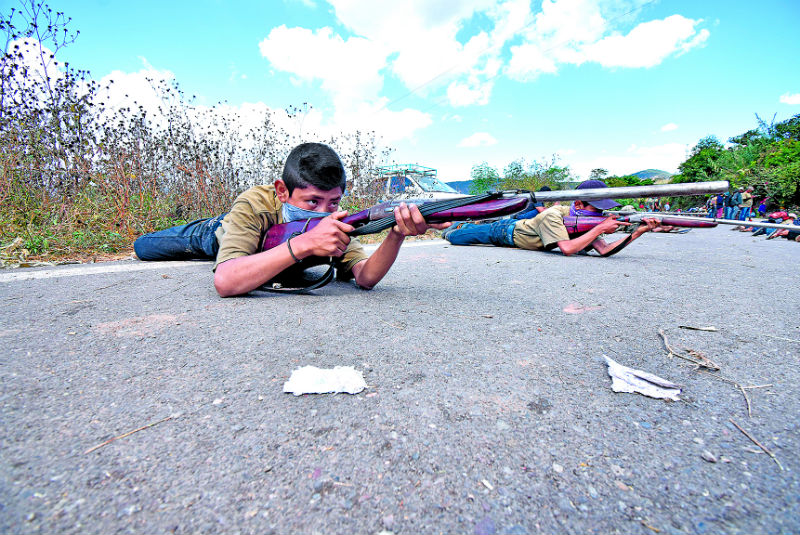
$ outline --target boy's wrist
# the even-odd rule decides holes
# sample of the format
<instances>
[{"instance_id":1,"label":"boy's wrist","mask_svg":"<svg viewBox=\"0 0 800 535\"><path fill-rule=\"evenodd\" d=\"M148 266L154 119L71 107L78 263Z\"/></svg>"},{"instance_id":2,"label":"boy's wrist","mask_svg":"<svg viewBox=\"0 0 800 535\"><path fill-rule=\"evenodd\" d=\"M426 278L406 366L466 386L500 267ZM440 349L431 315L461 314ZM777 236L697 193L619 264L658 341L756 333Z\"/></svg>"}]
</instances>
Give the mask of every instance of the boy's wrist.
<instances>
[{"instance_id":1,"label":"boy's wrist","mask_svg":"<svg viewBox=\"0 0 800 535\"><path fill-rule=\"evenodd\" d=\"M309 248L307 244L307 239L305 234L302 234L289 239L291 240L291 252L293 252L293 256L297 261L297 259L302 260L310 255Z\"/></svg>"}]
</instances>

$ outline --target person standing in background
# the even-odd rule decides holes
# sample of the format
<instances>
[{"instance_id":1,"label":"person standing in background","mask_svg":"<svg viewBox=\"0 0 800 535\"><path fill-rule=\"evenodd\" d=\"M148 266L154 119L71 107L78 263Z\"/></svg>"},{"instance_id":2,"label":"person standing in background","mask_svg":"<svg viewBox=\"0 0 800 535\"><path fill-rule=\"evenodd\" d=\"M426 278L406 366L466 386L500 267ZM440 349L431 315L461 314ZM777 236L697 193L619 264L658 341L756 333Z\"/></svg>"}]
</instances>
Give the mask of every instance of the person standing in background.
<instances>
[{"instance_id":1,"label":"person standing in background","mask_svg":"<svg viewBox=\"0 0 800 535\"><path fill-rule=\"evenodd\" d=\"M745 191L741 193L741 201L739 205L740 212L739 215L739 220L744 221L749 217L752 208L753 202L753 197L752 193L754 190L753 186L749 186Z\"/></svg>"}]
</instances>

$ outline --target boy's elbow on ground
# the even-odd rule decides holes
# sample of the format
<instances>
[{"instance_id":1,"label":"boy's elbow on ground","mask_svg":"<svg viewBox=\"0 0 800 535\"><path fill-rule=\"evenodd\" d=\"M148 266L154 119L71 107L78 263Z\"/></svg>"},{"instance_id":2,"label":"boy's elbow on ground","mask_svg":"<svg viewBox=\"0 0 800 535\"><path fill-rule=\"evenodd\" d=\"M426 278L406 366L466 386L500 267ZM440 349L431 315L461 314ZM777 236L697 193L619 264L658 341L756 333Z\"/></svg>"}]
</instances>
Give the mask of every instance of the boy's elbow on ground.
<instances>
[{"instance_id":1,"label":"boy's elbow on ground","mask_svg":"<svg viewBox=\"0 0 800 535\"><path fill-rule=\"evenodd\" d=\"M234 291L229 282L224 276L219 274L219 272L216 272L214 278L214 286L217 292L220 297L229 297L237 295Z\"/></svg>"},{"instance_id":2,"label":"boy's elbow on ground","mask_svg":"<svg viewBox=\"0 0 800 535\"><path fill-rule=\"evenodd\" d=\"M377 282L371 284L364 281L361 281L356 278L355 281L359 288L363 289L368 291L373 289L377 283Z\"/></svg>"},{"instance_id":3,"label":"boy's elbow on ground","mask_svg":"<svg viewBox=\"0 0 800 535\"><path fill-rule=\"evenodd\" d=\"M558 247L562 254L566 256L570 256L574 254L576 251L567 243L560 243L559 242Z\"/></svg>"}]
</instances>

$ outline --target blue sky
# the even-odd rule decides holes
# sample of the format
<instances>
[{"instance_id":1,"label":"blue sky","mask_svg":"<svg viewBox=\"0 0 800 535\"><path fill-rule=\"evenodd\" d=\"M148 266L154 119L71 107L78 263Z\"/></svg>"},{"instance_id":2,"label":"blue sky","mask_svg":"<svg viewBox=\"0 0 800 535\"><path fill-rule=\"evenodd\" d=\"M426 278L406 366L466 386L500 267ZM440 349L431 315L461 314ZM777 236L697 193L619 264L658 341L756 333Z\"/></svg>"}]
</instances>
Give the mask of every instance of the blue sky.
<instances>
[{"instance_id":1,"label":"blue sky","mask_svg":"<svg viewBox=\"0 0 800 535\"><path fill-rule=\"evenodd\" d=\"M651 167L673 172L700 138L713 134L723 141L756 126L755 114L780 121L800 112L800 2L771 0L757 2L606 0L412 0L380 3L374 0L164 1L51 0L50 6L72 17L72 27L81 31L78 41L59 52L58 59L89 70L97 81L109 75L135 92L144 74L155 72L174 79L202 105L225 101L236 108L256 104L278 110L308 102L314 107L303 119L302 132L375 130L393 151L390 163L417 163L438 169L444 181L468 179L471 166L484 161L501 169L515 159L549 160L553 155L583 178L596 166L620 175ZM5 10L16 1L2 0Z\"/></svg>"}]
</instances>

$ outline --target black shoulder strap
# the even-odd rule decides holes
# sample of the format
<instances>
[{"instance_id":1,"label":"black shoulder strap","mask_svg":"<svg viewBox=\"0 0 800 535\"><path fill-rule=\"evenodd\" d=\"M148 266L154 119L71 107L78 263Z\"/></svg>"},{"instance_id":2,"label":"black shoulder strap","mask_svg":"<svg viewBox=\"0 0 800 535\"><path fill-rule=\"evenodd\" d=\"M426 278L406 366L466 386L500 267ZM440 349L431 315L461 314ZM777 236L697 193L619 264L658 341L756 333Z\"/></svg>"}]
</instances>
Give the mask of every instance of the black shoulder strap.
<instances>
[{"instance_id":1,"label":"black shoulder strap","mask_svg":"<svg viewBox=\"0 0 800 535\"><path fill-rule=\"evenodd\" d=\"M334 276L334 263L331 258L327 264L328 268L322 276L312 280L306 285L294 287L284 287L278 282L268 282L256 289L256 291L263 291L277 293L306 294L315 289L325 286L333 280Z\"/></svg>"}]
</instances>

